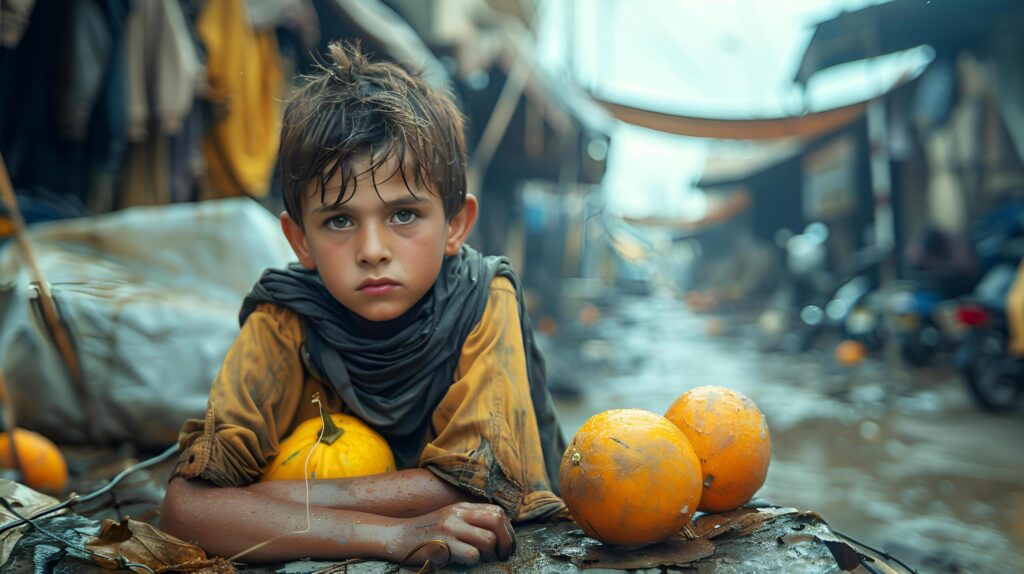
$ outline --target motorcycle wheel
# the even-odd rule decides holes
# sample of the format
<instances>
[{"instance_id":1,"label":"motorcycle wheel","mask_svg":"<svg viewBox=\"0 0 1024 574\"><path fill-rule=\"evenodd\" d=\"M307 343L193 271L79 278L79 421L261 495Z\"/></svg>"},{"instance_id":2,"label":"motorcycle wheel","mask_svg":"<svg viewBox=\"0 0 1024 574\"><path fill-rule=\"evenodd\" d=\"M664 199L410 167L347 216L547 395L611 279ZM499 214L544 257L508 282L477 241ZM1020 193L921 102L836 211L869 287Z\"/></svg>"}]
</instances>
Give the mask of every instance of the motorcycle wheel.
<instances>
[{"instance_id":1,"label":"motorcycle wheel","mask_svg":"<svg viewBox=\"0 0 1024 574\"><path fill-rule=\"evenodd\" d=\"M942 337L933 325L926 325L920 329L912 333L907 334L901 342L900 353L903 360L910 365L916 367L924 367L932 363L937 352Z\"/></svg>"},{"instance_id":2,"label":"motorcycle wheel","mask_svg":"<svg viewBox=\"0 0 1024 574\"><path fill-rule=\"evenodd\" d=\"M1024 398L1024 385L1020 380L1020 362L1007 356L1005 342L998 337L990 336L976 342L976 354L970 362L965 365L964 372L968 388L980 408L993 412L1005 412L1015 410L1021 406Z\"/></svg>"}]
</instances>

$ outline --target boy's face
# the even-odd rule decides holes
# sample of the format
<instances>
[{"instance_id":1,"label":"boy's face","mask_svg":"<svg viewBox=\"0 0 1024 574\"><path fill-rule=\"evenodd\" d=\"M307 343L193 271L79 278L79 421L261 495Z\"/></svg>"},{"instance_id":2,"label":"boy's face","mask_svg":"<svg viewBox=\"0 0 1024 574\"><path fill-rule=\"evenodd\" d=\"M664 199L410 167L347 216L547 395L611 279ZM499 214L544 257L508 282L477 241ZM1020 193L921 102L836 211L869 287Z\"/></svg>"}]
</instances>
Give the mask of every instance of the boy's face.
<instances>
[{"instance_id":1,"label":"boy's face","mask_svg":"<svg viewBox=\"0 0 1024 574\"><path fill-rule=\"evenodd\" d=\"M340 187L340 174L336 174L326 186L325 203L321 203L319 194L312 184L303 204L304 230L286 213L281 213L282 227L302 265L309 269L316 269L328 291L345 307L369 321L384 321L400 317L428 292L439 274L444 256L457 253L473 225L476 215L476 200L470 196L462 210L446 221L442 202L439 196L427 190L413 187L412 178L407 178L415 196L411 194L400 172L396 172L387 181L377 182L375 191L369 172L357 179L354 195L340 205L331 207ZM389 174L394 167L386 165L376 173Z\"/></svg>"}]
</instances>

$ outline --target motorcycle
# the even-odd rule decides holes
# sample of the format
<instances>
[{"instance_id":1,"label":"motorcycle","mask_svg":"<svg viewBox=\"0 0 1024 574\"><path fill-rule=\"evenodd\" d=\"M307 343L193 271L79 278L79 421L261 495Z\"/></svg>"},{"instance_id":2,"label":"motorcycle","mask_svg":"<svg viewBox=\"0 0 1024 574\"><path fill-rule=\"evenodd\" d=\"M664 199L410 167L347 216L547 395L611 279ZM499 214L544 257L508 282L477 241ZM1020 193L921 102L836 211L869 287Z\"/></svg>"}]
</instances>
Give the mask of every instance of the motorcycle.
<instances>
[{"instance_id":1,"label":"motorcycle","mask_svg":"<svg viewBox=\"0 0 1024 574\"><path fill-rule=\"evenodd\" d=\"M945 231L935 226L928 226L909 243L905 252L906 278L891 286L888 304L890 327L904 362L916 367L923 367L933 362L936 356L955 350L958 344L954 314L957 299L971 292L978 280L978 269L975 251L965 237Z\"/></svg>"},{"instance_id":2,"label":"motorcycle","mask_svg":"<svg viewBox=\"0 0 1024 574\"><path fill-rule=\"evenodd\" d=\"M884 340L884 328L877 282L868 275L859 275L839 288L826 307L826 315L838 328L841 340L853 340L861 343L869 350L873 351L881 348Z\"/></svg>"},{"instance_id":3,"label":"motorcycle","mask_svg":"<svg viewBox=\"0 0 1024 574\"><path fill-rule=\"evenodd\" d=\"M957 310L957 318L967 331L957 355L957 365L964 377L970 393L981 408L991 411L1008 411L1017 409L1024 404L1024 357L1014 356L1009 352L1010 337L1007 310L1007 296L1016 281L1024 281L1024 266L1015 267L1011 264L1000 264L991 269L982 279L970 298L964 299Z\"/></svg>"},{"instance_id":4,"label":"motorcycle","mask_svg":"<svg viewBox=\"0 0 1024 574\"><path fill-rule=\"evenodd\" d=\"M882 346L883 330L880 296L878 290L877 269L885 255L869 245L853 255L847 263L831 273L826 283L825 302L821 304L814 302L803 307L800 312L800 319L804 326L804 351L820 340L832 341L832 336L838 335L838 340L852 340L862 343L869 350L876 350Z\"/></svg>"},{"instance_id":5,"label":"motorcycle","mask_svg":"<svg viewBox=\"0 0 1024 574\"><path fill-rule=\"evenodd\" d=\"M823 223L817 222L808 225L803 232L795 235L787 230L778 234L775 241L785 252L785 271L782 280L772 295L768 307L757 320L762 336L762 345L765 349L780 350L787 352L801 352L809 349L822 328L823 307L828 300L828 275L826 271L826 244L829 234L829 228Z\"/></svg>"},{"instance_id":6,"label":"motorcycle","mask_svg":"<svg viewBox=\"0 0 1024 574\"><path fill-rule=\"evenodd\" d=\"M955 334L956 328L955 312L958 304L956 299L951 299L943 290L909 282L903 282L895 285L888 302L891 322L890 331L897 341L901 358L907 363L915 367L923 367L933 363L938 355L954 351L958 347L959 339Z\"/></svg>"}]
</instances>

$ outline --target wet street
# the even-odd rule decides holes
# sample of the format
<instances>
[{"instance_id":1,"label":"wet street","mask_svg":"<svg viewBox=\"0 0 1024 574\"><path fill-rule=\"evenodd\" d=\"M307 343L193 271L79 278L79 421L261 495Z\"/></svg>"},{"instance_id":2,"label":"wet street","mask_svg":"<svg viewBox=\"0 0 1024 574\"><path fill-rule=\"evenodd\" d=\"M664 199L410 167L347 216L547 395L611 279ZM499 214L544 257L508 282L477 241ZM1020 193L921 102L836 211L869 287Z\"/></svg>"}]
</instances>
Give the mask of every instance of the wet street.
<instances>
[{"instance_id":1,"label":"wet street","mask_svg":"<svg viewBox=\"0 0 1024 574\"><path fill-rule=\"evenodd\" d=\"M1002 417L982 412L972 404L957 374L949 368L915 371L870 360L852 368L838 367L828 354L795 355L762 353L747 331L734 327L723 336L708 335L708 316L693 315L677 298L657 296L620 298L592 327L570 326L544 344L553 388L563 390L556 399L568 439L589 416L606 409L636 407L662 413L679 394L695 386L714 384L734 388L753 398L767 417L772 437L772 458L767 480L758 497L779 505L818 512L835 529L903 559L920 572L1024 572L1024 424L1024 412Z\"/></svg>"}]
</instances>

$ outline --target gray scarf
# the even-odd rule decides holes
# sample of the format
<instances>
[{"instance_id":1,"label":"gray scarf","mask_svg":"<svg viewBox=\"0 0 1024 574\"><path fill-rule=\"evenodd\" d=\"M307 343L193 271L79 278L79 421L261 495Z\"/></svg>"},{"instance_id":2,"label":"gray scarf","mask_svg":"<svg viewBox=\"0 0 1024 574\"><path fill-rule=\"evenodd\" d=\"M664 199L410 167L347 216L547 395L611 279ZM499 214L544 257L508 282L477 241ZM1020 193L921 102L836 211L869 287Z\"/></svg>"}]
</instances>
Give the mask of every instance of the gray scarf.
<instances>
[{"instance_id":1,"label":"gray scarf","mask_svg":"<svg viewBox=\"0 0 1024 574\"><path fill-rule=\"evenodd\" d=\"M304 319L310 360L317 371L332 386L349 409L388 440L400 468L414 467L426 442L431 415L453 382L462 346L482 316L489 297L491 280L496 276L508 277L516 290L531 397L540 434L546 469L553 488L558 491L558 469L566 444L558 424L552 399L547 388L544 360L536 344L523 301L522 288L506 257L484 256L466 244L457 255L445 258L440 275L431 290L402 317L383 323L372 324L345 308L328 292L316 271L306 270L295 262L284 269L268 269L243 302L240 318L242 324L259 303L269 302L289 308Z\"/></svg>"}]
</instances>

